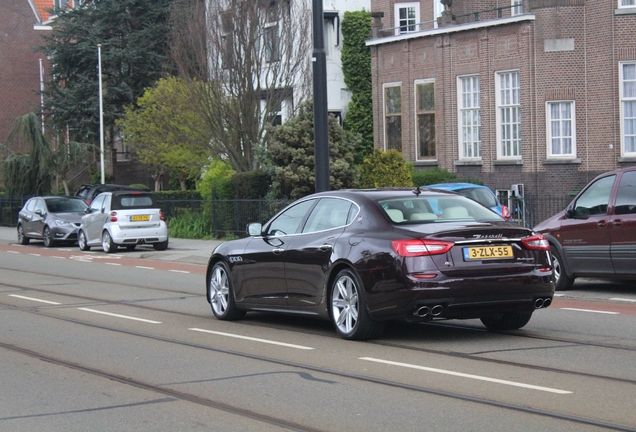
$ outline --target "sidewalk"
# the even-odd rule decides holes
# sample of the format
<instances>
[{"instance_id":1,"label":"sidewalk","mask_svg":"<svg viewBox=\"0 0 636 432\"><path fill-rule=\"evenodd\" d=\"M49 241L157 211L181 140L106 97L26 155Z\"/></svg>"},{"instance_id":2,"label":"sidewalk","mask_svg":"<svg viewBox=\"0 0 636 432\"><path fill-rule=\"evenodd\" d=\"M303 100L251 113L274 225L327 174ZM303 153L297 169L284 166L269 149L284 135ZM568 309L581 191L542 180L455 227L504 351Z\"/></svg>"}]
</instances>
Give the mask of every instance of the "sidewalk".
<instances>
[{"instance_id":1,"label":"sidewalk","mask_svg":"<svg viewBox=\"0 0 636 432\"><path fill-rule=\"evenodd\" d=\"M155 251L153 247L148 245L141 245L131 252L121 249L120 252L125 253L127 257L187 263L194 264L206 265L209 258L215 247L223 241L215 240L197 240L169 238L169 248L165 251ZM17 237L16 228L12 227L0 227L0 243L17 243ZM42 241L32 240L33 244L39 245L43 247ZM59 247L77 248L78 247L66 244ZM100 251L100 248L93 247L91 250Z\"/></svg>"}]
</instances>

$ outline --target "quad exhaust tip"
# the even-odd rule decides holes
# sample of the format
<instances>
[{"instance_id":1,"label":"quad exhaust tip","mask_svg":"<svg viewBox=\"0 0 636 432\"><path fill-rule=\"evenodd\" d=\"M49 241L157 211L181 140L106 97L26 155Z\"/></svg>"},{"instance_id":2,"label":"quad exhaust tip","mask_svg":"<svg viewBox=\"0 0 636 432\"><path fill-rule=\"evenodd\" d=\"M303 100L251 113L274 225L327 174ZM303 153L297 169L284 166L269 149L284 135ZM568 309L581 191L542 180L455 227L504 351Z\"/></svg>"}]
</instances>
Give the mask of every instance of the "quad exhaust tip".
<instances>
[{"instance_id":1,"label":"quad exhaust tip","mask_svg":"<svg viewBox=\"0 0 636 432\"><path fill-rule=\"evenodd\" d=\"M544 298L536 298L534 302L534 305L535 309L546 308L551 305L552 299L548 297Z\"/></svg>"},{"instance_id":2,"label":"quad exhaust tip","mask_svg":"<svg viewBox=\"0 0 636 432\"><path fill-rule=\"evenodd\" d=\"M425 318L423 317L430 316L435 317L441 315L445 307L441 305L436 305L432 307L426 306L420 306L415 308L413 314L414 315L420 318Z\"/></svg>"}]
</instances>

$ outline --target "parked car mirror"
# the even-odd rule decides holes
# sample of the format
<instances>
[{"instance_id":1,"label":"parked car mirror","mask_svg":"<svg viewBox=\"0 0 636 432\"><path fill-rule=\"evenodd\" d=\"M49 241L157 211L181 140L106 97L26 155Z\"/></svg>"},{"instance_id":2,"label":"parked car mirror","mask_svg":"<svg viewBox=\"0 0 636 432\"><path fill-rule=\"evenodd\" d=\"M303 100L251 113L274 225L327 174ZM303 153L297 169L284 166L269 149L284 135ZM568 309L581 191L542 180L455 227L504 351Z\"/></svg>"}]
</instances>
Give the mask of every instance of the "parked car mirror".
<instances>
[{"instance_id":1,"label":"parked car mirror","mask_svg":"<svg viewBox=\"0 0 636 432\"><path fill-rule=\"evenodd\" d=\"M87 214L93 213L92 212L92 208L90 207L86 207L85 212Z\"/></svg>"},{"instance_id":2,"label":"parked car mirror","mask_svg":"<svg viewBox=\"0 0 636 432\"><path fill-rule=\"evenodd\" d=\"M247 232L249 236L260 236L262 233L262 224L258 223L251 223L247 225Z\"/></svg>"},{"instance_id":3,"label":"parked car mirror","mask_svg":"<svg viewBox=\"0 0 636 432\"><path fill-rule=\"evenodd\" d=\"M40 216L43 216L44 214L44 213L41 209L37 209L36 211L35 209L35 213Z\"/></svg>"},{"instance_id":4,"label":"parked car mirror","mask_svg":"<svg viewBox=\"0 0 636 432\"><path fill-rule=\"evenodd\" d=\"M570 207L569 207L565 210L565 214L566 218L574 218L575 214L574 209Z\"/></svg>"}]
</instances>

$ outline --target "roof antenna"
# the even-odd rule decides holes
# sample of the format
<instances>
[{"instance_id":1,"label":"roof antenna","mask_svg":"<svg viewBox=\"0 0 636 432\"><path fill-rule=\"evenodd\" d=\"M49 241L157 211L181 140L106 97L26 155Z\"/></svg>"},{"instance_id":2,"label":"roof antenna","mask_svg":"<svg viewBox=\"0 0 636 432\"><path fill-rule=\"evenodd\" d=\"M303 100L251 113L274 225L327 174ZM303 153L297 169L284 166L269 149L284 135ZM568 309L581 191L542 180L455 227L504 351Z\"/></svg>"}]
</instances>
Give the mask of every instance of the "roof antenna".
<instances>
[{"instance_id":1,"label":"roof antenna","mask_svg":"<svg viewBox=\"0 0 636 432\"><path fill-rule=\"evenodd\" d=\"M415 195L419 197L419 195L420 195L422 191L419 185L418 187L417 187L412 191Z\"/></svg>"}]
</instances>

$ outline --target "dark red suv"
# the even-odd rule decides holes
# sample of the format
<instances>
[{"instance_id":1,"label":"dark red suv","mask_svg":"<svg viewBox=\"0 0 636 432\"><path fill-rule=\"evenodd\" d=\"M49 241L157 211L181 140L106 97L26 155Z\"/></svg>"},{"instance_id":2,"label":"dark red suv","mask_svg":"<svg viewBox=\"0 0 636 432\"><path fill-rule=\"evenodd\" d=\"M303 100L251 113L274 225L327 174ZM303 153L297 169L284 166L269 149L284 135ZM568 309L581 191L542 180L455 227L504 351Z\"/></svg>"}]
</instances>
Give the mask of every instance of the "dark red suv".
<instances>
[{"instance_id":1,"label":"dark red suv","mask_svg":"<svg viewBox=\"0 0 636 432\"><path fill-rule=\"evenodd\" d=\"M565 210L535 226L534 230L545 235L550 240L557 290L565 290L571 287L575 278L580 276L623 279L636 279L636 167L630 167L605 173L595 178L581 191Z\"/></svg>"}]
</instances>

